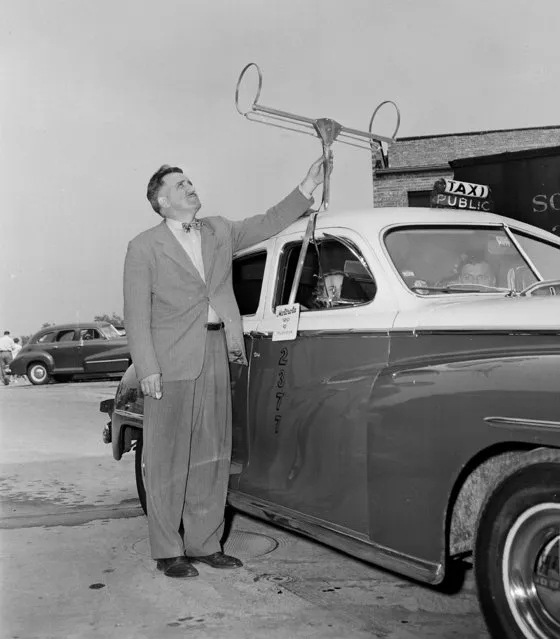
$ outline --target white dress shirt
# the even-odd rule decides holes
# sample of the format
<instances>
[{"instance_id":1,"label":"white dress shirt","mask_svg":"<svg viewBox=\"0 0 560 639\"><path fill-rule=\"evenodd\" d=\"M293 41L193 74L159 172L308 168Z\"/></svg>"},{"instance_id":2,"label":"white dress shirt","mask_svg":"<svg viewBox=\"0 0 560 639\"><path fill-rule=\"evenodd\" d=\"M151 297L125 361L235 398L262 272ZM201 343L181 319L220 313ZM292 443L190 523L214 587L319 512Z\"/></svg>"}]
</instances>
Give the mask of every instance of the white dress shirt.
<instances>
[{"instance_id":1,"label":"white dress shirt","mask_svg":"<svg viewBox=\"0 0 560 639\"><path fill-rule=\"evenodd\" d=\"M9 335L3 335L0 339L0 352L5 351L12 352L15 345L15 343Z\"/></svg>"},{"instance_id":2,"label":"white dress shirt","mask_svg":"<svg viewBox=\"0 0 560 639\"><path fill-rule=\"evenodd\" d=\"M192 228L188 233L182 228L182 222L170 218L166 218L166 223L171 231L187 254L200 274L201 278L205 281L205 276L204 265L202 256L201 241L201 234L199 229ZM208 307L208 323L218 323L221 321L217 314L211 306Z\"/></svg>"}]
</instances>

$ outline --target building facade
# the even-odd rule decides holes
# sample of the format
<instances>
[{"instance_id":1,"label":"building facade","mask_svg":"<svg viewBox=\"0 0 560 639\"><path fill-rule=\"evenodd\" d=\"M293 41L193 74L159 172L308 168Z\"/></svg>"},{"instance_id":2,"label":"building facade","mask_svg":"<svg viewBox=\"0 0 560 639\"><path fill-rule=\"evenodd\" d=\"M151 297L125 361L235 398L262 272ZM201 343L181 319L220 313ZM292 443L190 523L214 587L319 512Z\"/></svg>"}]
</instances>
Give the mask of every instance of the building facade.
<instances>
[{"instance_id":1,"label":"building facade","mask_svg":"<svg viewBox=\"0 0 560 639\"><path fill-rule=\"evenodd\" d=\"M373 169L373 188L374 206L429 206L429 198L434 182L440 178L454 178L454 171L449 162L455 160L485 155L556 146L560 146L560 126L488 131L402 138L390 146L388 152L388 167Z\"/></svg>"}]
</instances>

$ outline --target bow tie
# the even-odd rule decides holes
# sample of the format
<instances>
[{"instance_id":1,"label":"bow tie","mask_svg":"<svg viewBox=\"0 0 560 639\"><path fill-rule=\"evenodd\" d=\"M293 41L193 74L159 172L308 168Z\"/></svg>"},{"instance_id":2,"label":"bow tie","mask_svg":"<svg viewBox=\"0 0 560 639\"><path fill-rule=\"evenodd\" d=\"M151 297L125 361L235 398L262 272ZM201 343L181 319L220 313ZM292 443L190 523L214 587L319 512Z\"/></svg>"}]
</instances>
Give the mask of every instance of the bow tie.
<instances>
[{"instance_id":1,"label":"bow tie","mask_svg":"<svg viewBox=\"0 0 560 639\"><path fill-rule=\"evenodd\" d=\"M182 223L182 227L184 231L188 233L192 230L190 229L200 230L203 225L203 221L194 219L191 223Z\"/></svg>"}]
</instances>

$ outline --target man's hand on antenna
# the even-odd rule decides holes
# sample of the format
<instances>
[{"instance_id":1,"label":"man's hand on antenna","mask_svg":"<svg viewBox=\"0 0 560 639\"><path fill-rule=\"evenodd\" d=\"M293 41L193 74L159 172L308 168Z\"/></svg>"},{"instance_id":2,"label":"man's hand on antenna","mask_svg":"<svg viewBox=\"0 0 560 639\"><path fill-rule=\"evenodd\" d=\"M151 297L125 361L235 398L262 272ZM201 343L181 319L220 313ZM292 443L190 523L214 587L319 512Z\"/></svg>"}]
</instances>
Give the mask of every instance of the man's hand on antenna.
<instances>
[{"instance_id":1,"label":"man's hand on antenna","mask_svg":"<svg viewBox=\"0 0 560 639\"><path fill-rule=\"evenodd\" d=\"M324 157L320 156L311 166L306 176L300 185L300 189L304 195L310 197L311 195L318 186L324 182ZM333 154L330 150L328 160L328 175L332 174L333 164Z\"/></svg>"}]
</instances>

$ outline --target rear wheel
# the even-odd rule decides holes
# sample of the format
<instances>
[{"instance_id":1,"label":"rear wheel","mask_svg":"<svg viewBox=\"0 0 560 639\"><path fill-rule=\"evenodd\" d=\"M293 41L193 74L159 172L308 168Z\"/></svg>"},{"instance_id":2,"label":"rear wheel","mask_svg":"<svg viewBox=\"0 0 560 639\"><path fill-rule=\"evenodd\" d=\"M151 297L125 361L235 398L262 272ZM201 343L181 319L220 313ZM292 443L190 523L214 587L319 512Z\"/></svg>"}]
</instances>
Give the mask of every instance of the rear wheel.
<instances>
[{"instance_id":1,"label":"rear wheel","mask_svg":"<svg viewBox=\"0 0 560 639\"><path fill-rule=\"evenodd\" d=\"M47 384L50 380L50 376L46 367L43 363L39 362L33 362L28 366L27 371L27 376L30 382L35 385L42 385Z\"/></svg>"},{"instance_id":2,"label":"rear wheel","mask_svg":"<svg viewBox=\"0 0 560 639\"><path fill-rule=\"evenodd\" d=\"M475 549L475 573L481 607L491 633L494 638L547 639L560 636L560 463L539 463L518 471L498 487L491 496L485 507L480 520Z\"/></svg>"},{"instance_id":3,"label":"rear wheel","mask_svg":"<svg viewBox=\"0 0 560 639\"><path fill-rule=\"evenodd\" d=\"M136 442L135 451L135 473L137 490L141 506L145 514L147 514L146 498L145 481L144 483L145 471L145 467L143 461L143 438L142 433L140 433Z\"/></svg>"}]
</instances>

